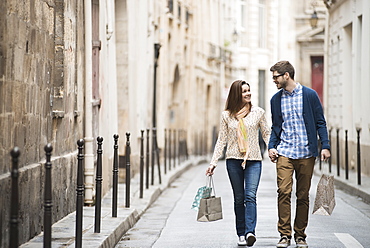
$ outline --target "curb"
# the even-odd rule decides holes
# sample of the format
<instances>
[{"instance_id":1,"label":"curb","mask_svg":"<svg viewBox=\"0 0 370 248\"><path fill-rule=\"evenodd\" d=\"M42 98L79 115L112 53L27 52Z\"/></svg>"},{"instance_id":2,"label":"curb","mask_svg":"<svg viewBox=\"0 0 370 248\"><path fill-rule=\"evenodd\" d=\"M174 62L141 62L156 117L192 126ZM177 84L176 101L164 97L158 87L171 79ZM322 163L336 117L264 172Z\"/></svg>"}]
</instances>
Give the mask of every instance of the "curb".
<instances>
[{"instance_id":1,"label":"curb","mask_svg":"<svg viewBox=\"0 0 370 248\"><path fill-rule=\"evenodd\" d=\"M334 176L334 180L335 186L344 191L352 195L354 195L360 197L365 203L370 204L370 197L369 193L364 191L358 187L352 186L347 183L346 183L341 180L337 179Z\"/></svg>"}]
</instances>

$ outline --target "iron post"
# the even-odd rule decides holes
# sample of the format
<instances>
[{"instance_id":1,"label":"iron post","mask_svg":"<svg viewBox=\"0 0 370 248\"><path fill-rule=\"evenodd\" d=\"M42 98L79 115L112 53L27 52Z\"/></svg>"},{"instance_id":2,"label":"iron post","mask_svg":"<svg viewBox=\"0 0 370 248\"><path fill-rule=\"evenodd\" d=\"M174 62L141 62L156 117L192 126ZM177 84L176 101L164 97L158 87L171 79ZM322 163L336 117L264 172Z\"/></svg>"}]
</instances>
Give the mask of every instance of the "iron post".
<instances>
[{"instance_id":1,"label":"iron post","mask_svg":"<svg viewBox=\"0 0 370 248\"><path fill-rule=\"evenodd\" d=\"M52 145L49 142L44 148L45 154L46 152L45 174L44 198L44 241L43 239L44 248L51 248L52 226L52 179L51 170L52 166L51 161L51 153L53 149Z\"/></svg>"},{"instance_id":2,"label":"iron post","mask_svg":"<svg viewBox=\"0 0 370 248\"><path fill-rule=\"evenodd\" d=\"M339 133L340 129L338 127L337 130L337 141L336 139L337 147L337 176L340 176L340 154L339 139Z\"/></svg>"},{"instance_id":3,"label":"iron post","mask_svg":"<svg viewBox=\"0 0 370 248\"><path fill-rule=\"evenodd\" d=\"M139 198L143 198L143 194L144 176L144 130L141 130L140 147L140 193Z\"/></svg>"},{"instance_id":4,"label":"iron post","mask_svg":"<svg viewBox=\"0 0 370 248\"><path fill-rule=\"evenodd\" d=\"M77 141L78 149L78 155L77 157L78 161L77 182L77 186L76 193L77 191L76 208L76 232L75 247L77 248L81 248L82 246L82 235L83 213L83 207L84 195L83 166L84 156L83 151L84 141L85 140L81 139Z\"/></svg>"},{"instance_id":5,"label":"iron post","mask_svg":"<svg viewBox=\"0 0 370 248\"><path fill-rule=\"evenodd\" d=\"M130 133L127 132L126 135L126 172L126 200L125 207L128 208L130 207L130 170Z\"/></svg>"},{"instance_id":6,"label":"iron post","mask_svg":"<svg viewBox=\"0 0 370 248\"><path fill-rule=\"evenodd\" d=\"M356 129L357 133L357 177L358 185L361 185L361 153L360 136L361 128L358 128Z\"/></svg>"},{"instance_id":7,"label":"iron post","mask_svg":"<svg viewBox=\"0 0 370 248\"><path fill-rule=\"evenodd\" d=\"M333 172L332 171L332 167L331 169L332 166L332 163L331 156L330 156L328 161L329 167L329 173ZM331 142L331 136L332 128L330 128L329 131L329 142Z\"/></svg>"},{"instance_id":8,"label":"iron post","mask_svg":"<svg viewBox=\"0 0 370 248\"><path fill-rule=\"evenodd\" d=\"M101 219L101 208L102 188L102 146L103 138L101 137L97 137L98 148L97 151L97 156L96 177L96 192L95 213L95 218L94 233L100 233Z\"/></svg>"},{"instance_id":9,"label":"iron post","mask_svg":"<svg viewBox=\"0 0 370 248\"><path fill-rule=\"evenodd\" d=\"M19 147L15 147L11 150L10 154L12 158L12 165L11 176L12 180L11 195L11 204L10 209L11 207L10 224L10 233L9 237L10 239L9 246L10 248L14 248L18 247L19 241L19 233L18 226L19 220L18 216L19 204L19 193L18 182L19 174L18 165L20 153Z\"/></svg>"},{"instance_id":10,"label":"iron post","mask_svg":"<svg viewBox=\"0 0 370 248\"><path fill-rule=\"evenodd\" d=\"M349 169L348 152L348 130L345 130L345 179L347 179L348 181L349 175Z\"/></svg>"},{"instance_id":11,"label":"iron post","mask_svg":"<svg viewBox=\"0 0 370 248\"><path fill-rule=\"evenodd\" d=\"M146 134L147 134L146 151L146 189L150 188L149 187L149 167L150 153L149 142L150 142L149 138L150 140L150 131L148 128Z\"/></svg>"},{"instance_id":12,"label":"iron post","mask_svg":"<svg viewBox=\"0 0 370 248\"><path fill-rule=\"evenodd\" d=\"M118 167L119 163L118 158L118 140L119 136L118 134L114 134L113 136L114 140L114 149L113 168L113 183L112 210L112 217L117 217L117 213L118 197Z\"/></svg>"},{"instance_id":13,"label":"iron post","mask_svg":"<svg viewBox=\"0 0 370 248\"><path fill-rule=\"evenodd\" d=\"M167 129L164 129L164 174L168 173L167 172Z\"/></svg>"}]
</instances>

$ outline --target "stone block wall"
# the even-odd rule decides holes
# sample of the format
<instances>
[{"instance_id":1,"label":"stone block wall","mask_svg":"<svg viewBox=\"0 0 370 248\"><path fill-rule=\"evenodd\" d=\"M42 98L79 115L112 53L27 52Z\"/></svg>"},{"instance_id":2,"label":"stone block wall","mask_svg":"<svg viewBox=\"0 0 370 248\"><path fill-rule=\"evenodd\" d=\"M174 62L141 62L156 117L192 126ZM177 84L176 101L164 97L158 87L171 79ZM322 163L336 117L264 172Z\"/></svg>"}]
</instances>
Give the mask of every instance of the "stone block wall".
<instances>
[{"instance_id":1,"label":"stone block wall","mask_svg":"<svg viewBox=\"0 0 370 248\"><path fill-rule=\"evenodd\" d=\"M73 0L1 0L0 5L1 12L0 19L0 177L0 247L8 247L9 235L11 180L10 176L11 162L10 151L14 146L18 146L21 152L19 163L20 172L19 177L19 244L24 243L42 231L43 219L45 145L50 142L54 148L52 154L52 174L53 210L52 221L56 222L75 209L76 180L77 166L77 140L83 137L83 101L84 59L83 1Z\"/></svg>"}]
</instances>

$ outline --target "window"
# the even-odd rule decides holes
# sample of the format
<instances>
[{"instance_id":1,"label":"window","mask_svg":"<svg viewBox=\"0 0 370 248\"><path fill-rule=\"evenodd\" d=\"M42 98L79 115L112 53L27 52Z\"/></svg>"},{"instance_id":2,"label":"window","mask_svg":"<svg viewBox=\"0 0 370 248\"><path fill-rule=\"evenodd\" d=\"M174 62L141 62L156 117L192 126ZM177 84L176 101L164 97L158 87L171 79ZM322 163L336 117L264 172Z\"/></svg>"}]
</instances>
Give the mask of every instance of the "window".
<instances>
[{"instance_id":1,"label":"window","mask_svg":"<svg viewBox=\"0 0 370 248\"><path fill-rule=\"evenodd\" d=\"M168 0L168 4L169 12L172 13L173 13L173 0Z\"/></svg>"},{"instance_id":2,"label":"window","mask_svg":"<svg viewBox=\"0 0 370 248\"><path fill-rule=\"evenodd\" d=\"M182 21L181 20L181 5L178 1L178 20Z\"/></svg>"},{"instance_id":3,"label":"window","mask_svg":"<svg viewBox=\"0 0 370 248\"><path fill-rule=\"evenodd\" d=\"M266 71L264 70L258 70L259 79L258 80L258 105L263 108L265 109L265 99L266 101L265 95L265 91Z\"/></svg>"},{"instance_id":4,"label":"window","mask_svg":"<svg viewBox=\"0 0 370 248\"><path fill-rule=\"evenodd\" d=\"M189 16L190 14L188 9L186 9L185 21L188 26L189 23Z\"/></svg>"},{"instance_id":5,"label":"window","mask_svg":"<svg viewBox=\"0 0 370 248\"><path fill-rule=\"evenodd\" d=\"M242 28L246 28L246 6L247 5L243 4L241 6L241 26Z\"/></svg>"},{"instance_id":6,"label":"window","mask_svg":"<svg viewBox=\"0 0 370 248\"><path fill-rule=\"evenodd\" d=\"M259 11L258 15L259 15L258 19L259 17L258 23L259 21L259 26L258 43L260 48L264 48L266 47L266 43L265 24L265 1L263 0L259 0L258 11Z\"/></svg>"}]
</instances>

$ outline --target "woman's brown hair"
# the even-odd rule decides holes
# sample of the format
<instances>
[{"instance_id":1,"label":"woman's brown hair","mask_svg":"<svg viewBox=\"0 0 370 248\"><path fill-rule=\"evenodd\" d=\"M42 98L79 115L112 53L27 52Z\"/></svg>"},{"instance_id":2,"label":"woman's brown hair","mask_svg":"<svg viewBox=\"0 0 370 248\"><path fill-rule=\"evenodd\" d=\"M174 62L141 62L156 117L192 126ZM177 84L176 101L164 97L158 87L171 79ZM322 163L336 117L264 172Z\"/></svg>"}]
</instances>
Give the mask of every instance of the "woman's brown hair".
<instances>
[{"instance_id":1,"label":"woman's brown hair","mask_svg":"<svg viewBox=\"0 0 370 248\"><path fill-rule=\"evenodd\" d=\"M248 83L243 80L235 80L230 87L228 96L226 102L225 106L225 110L229 111L231 116L235 116L235 115L244 105L243 101L242 100L242 85L246 84L249 88L250 87L249 83ZM251 103L249 107L250 109L251 105Z\"/></svg>"}]
</instances>

